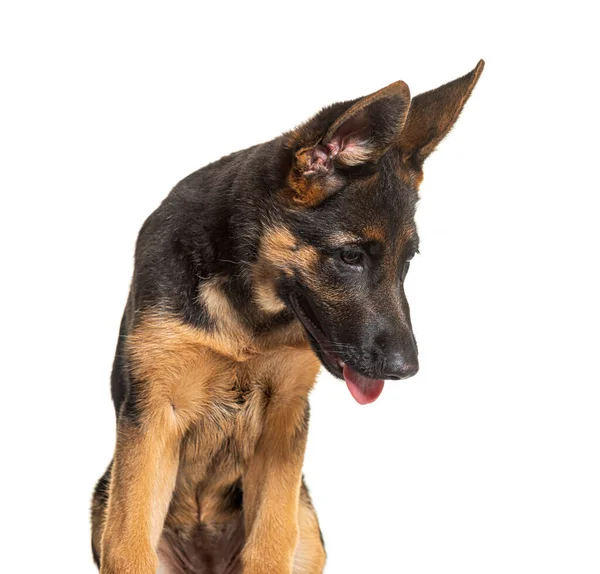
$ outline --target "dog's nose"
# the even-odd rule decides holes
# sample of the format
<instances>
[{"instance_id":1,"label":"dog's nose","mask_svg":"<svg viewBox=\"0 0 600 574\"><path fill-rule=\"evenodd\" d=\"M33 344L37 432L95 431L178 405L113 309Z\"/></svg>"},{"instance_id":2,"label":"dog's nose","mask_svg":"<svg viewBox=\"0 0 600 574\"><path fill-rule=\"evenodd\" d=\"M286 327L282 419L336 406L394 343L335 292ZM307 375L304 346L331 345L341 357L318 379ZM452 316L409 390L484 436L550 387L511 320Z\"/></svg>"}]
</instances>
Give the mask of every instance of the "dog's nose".
<instances>
[{"instance_id":1,"label":"dog's nose","mask_svg":"<svg viewBox=\"0 0 600 574\"><path fill-rule=\"evenodd\" d=\"M417 358L407 358L405 354L400 352L394 352L387 355L384 366L383 372L385 379L392 380L398 380L410 377L417 373L419 367Z\"/></svg>"}]
</instances>

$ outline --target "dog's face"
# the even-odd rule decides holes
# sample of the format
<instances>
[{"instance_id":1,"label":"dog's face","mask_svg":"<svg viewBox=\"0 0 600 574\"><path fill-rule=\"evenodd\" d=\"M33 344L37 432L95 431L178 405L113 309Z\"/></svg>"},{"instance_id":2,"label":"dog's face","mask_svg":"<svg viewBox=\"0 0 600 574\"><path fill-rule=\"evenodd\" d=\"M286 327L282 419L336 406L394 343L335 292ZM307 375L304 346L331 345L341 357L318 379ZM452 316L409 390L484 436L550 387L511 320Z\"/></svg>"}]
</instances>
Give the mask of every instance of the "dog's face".
<instances>
[{"instance_id":1,"label":"dog's face","mask_svg":"<svg viewBox=\"0 0 600 574\"><path fill-rule=\"evenodd\" d=\"M306 329L312 345L323 364L335 375L346 377L353 395L360 402L370 402L380 393L383 379L401 379L414 375L418 369L417 348L413 334L404 286L410 263L418 248L418 237L413 218L417 191L397 175L391 165L382 165L373 174L356 177L347 183L342 193L334 195L309 214L303 213L290 227L295 236L303 238L304 249L310 256L291 264L292 274L287 283L289 302Z\"/></svg>"},{"instance_id":2,"label":"dog's face","mask_svg":"<svg viewBox=\"0 0 600 574\"><path fill-rule=\"evenodd\" d=\"M290 135L291 166L283 199L285 206L279 221L268 230L263 238L263 264L266 257L273 266L261 275L272 283L260 293L265 303L274 299L293 311L304 327L311 345L325 367L336 376L345 379L354 398L361 404L372 402L379 396L385 379L402 379L414 375L418 369L417 345L413 333L404 287L411 260L418 250L418 237L414 219L423 162L456 121L482 70L482 62L470 74L411 100L407 86L398 82L366 98L328 108Z\"/></svg>"}]
</instances>

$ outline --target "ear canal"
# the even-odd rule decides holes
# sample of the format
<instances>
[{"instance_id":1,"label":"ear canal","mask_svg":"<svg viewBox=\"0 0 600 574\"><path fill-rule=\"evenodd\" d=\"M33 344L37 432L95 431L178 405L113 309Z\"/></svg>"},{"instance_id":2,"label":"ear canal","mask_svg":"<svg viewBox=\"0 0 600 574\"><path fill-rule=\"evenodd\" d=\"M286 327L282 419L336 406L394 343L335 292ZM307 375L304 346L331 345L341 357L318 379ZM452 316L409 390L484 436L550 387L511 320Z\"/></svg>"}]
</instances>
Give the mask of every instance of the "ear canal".
<instances>
[{"instance_id":1,"label":"ear canal","mask_svg":"<svg viewBox=\"0 0 600 574\"><path fill-rule=\"evenodd\" d=\"M404 159L410 159L420 169L424 161L447 134L455 123L474 88L484 68L484 61L480 60L476 67L468 74L435 89L421 94L413 98L405 125L397 144Z\"/></svg>"}]
</instances>

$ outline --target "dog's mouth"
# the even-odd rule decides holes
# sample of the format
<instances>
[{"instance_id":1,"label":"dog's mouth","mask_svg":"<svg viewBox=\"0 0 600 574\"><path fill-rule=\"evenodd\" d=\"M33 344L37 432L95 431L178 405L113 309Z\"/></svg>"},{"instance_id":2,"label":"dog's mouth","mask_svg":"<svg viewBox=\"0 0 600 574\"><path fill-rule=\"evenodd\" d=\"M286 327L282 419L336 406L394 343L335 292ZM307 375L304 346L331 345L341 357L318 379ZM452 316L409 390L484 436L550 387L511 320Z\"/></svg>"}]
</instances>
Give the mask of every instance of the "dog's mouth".
<instances>
[{"instance_id":1,"label":"dog's mouth","mask_svg":"<svg viewBox=\"0 0 600 574\"><path fill-rule=\"evenodd\" d=\"M296 293L290 296L290 303L296 315L302 324L309 338L311 344L322 364L337 378L344 379L353 398L361 405L372 403L378 398L384 388L384 381L379 379L372 379L358 372L348 365L335 350L336 344L330 341L320 323L316 312L308 301L300 298Z\"/></svg>"}]
</instances>

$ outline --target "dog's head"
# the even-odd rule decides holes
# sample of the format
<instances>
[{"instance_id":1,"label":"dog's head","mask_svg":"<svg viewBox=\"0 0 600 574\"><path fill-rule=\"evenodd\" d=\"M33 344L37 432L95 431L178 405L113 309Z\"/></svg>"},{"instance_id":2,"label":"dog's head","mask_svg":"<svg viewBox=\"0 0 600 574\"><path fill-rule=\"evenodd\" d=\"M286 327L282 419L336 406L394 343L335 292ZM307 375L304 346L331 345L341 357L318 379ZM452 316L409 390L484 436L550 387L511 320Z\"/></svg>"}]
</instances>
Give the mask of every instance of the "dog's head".
<instances>
[{"instance_id":1,"label":"dog's head","mask_svg":"<svg viewBox=\"0 0 600 574\"><path fill-rule=\"evenodd\" d=\"M381 392L384 379L402 379L414 375L418 369L417 345L413 334L404 284L411 260L418 250L418 238L414 217L424 161L452 127L481 74L484 65L481 61L472 73L412 99L405 82L397 82L367 97L328 107L288 136L289 162L286 186L281 198L283 207L263 236L255 274L256 296L262 308L274 312L290 308L302 323L313 348L324 365L334 375L345 379L354 398L362 404L374 401Z\"/></svg>"}]
</instances>

